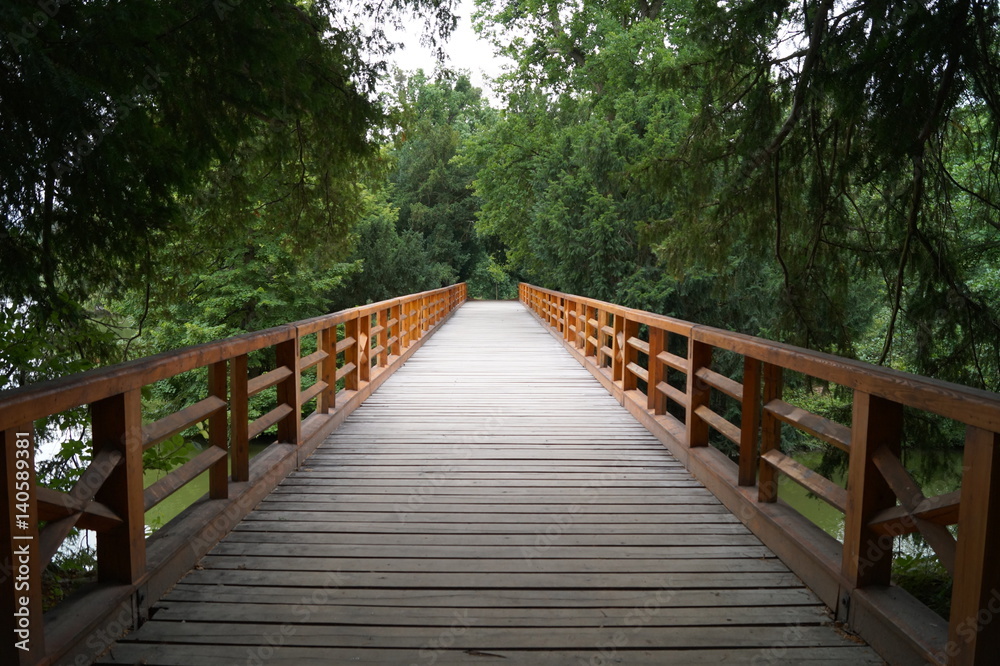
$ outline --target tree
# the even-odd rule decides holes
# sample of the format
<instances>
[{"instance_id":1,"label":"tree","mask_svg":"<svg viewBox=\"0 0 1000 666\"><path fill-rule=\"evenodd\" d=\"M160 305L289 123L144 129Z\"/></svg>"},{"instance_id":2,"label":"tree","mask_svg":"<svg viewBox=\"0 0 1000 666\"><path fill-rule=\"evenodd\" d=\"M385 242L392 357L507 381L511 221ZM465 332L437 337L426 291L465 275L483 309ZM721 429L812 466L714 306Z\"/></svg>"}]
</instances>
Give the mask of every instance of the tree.
<instances>
[{"instance_id":1,"label":"tree","mask_svg":"<svg viewBox=\"0 0 1000 666\"><path fill-rule=\"evenodd\" d=\"M140 288L170 270L153 261L156 248L180 238L214 233L219 243L245 232L247 206L272 208L297 242L308 244L310 236L343 237L358 202L357 175L377 153L378 126L385 116L373 93L389 44L378 28L365 38L330 1L296 2L168 0L130 3L6 3L0 10L0 132L6 145L0 160L0 207L2 211L0 292L6 319L16 318L36 334L32 355L106 361L115 349L98 341L95 295ZM384 11L412 10L435 16L444 34L454 25L448 3L393 0ZM0 360L7 377L17 375L19 356L7 349ZM198 207L207 224L197 225L190 214ZM88 340L69 351L63 343L68 339Z\"/></svg>"},{"instance_id":2,"label":"tree","mask_svg":"<svg viewBox=\"0 0 1000 666\"><path fill-rule=\"evenodd\" d=\"M656 85L675 57L666 45L666 24L659 20L663 4L583 3L565 8L555 2L510 2L494 8L481 3L480 28L492 36L498 49L517 61L516 68L501 80L508 104L503 119L476 139L476 160L483 165L476 178L477 193L483 201L477 225L482 233L497 237L507 245L510 269L540 284L605 299L665 309L675 279L646 270L656 262L642 236L645 228L670 215L671 203L648 188L650 166L679 139L686 115L682 95ZM656 303L647 302L656 293Z\"/></svg>"},{"instance_id":3,"label":"tree","mask_svg":"<svg viewBox=\"0 0 1000 666\"><path fill-rule=\"evenodd\" d=\"M474 228L475 215L480 203L471 188L477 165L462 157L463 145L492 122L494 115L478 88L472 86L467 75L460 73L452 79L441 75L430 81L421 70L407 76L401 72L396 74L395 99L402 125L392 153L396 165L389 178L392 202L399 208L398 229L418 232L424 238L431 261L451 268L449 273L441 272L439 286L465 280L471 275L481 253L479 240Z\"/></svg>"},{"instance_id":4,"label":"tree","mask_svg":"<svg viewBox=\"0 0 1000 666\"><path fill-rule=\"evenodd\" d=\"M980 280L996 262L1000 227L995 223L1000 195L996 157L1000 58L997 3L961 0L930 3L871 0L837 3L821 0L810 2L696 2L676 27L679 61L673 82L699 90L701 98L686 141L662 170L662 181L684 185L668 189L679 207L656 231L662 253L674 262L726 262L736 242L748 244L781 271L783 327L789 339L810 346L867 354L853 344L869 332L856 321L858 284L880 283L882 315L874 321L882 341L869 360L996 389L999 385L996 359L1000 318L992 280Z\"/></svg>"}]
</instances>

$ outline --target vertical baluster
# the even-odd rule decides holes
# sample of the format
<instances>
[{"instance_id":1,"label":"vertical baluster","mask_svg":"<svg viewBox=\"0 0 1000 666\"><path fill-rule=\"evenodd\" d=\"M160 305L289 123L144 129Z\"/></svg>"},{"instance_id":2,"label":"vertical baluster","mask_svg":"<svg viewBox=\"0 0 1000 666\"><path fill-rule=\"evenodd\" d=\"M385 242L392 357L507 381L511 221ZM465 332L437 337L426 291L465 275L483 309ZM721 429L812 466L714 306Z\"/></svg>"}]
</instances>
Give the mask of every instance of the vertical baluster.
<instances>
[{"instance_id":1,"label":"vertical baluster","mask_svg":"<svg viewBox=\"0 0 1000 666\"><path fill-rule=\"evenodd\" d=\"M336 396L336 372L337 368L336 339L337 325L333 325L321 330L318 335L318 343L321 349L327 353L327 357L322 361L318 371L318 379L324 381L327 386L319 395L318 410L320 414L327 414L335 410Z\"/></svg>"},{"instance_id":2,"label":"vertical baluster","mask_svg":"<svg viewBox=\"0 0 1000 666\"><path fill-rule=\"evenodd\" d=\"M689 403L686 416L686 423L688 446L695 447L707 446L709 438L709 426L697 413L699 408L709 406L711 387L697 376L698 370L702 368L710 368L712 361L713 349L710 345L697 341L689 337L688 366L686 389Z\"/></svg>"},{"instance_id":3,"label":"vertical baluster","mask_svg":"<svg viewBox=\"0 0 1000 666\"><path fill-rule=\"evenodd\" d=\"M371 369L371 350L373 347L371 337L371 315L365 315L358 318L359 332L358 344L359 372L359 380L362 382L369 382Z\"/></svg>"},{"instance_id":4,"label":"vertical baluster","mask_svg":"<svg viewBox=\"0 0 1000 666\"><path fill-rule=\"evenodd\" d=\"M379 310L377 315L378 321L378 325L381 329L378 338L377 346L382 347L382 351L378 354L378 363L379 367L386 367L388 364L389 346L388 342L390 333L388 324L389 318L389 309L384 308Z\"/></svg>"},{"instance_id":5,"label":"vertical baluster","mask_svg":"<svg viewBox=\"0 0 1000 666\"><path fill-rule=\"evenodd\" d=\"M659 359L659 354L665 350L666 332L659 327L649 326L649 347L647 401L647 408L657 415L666 414L666 398L657 387L665 378L663 363Z\"/></svg>"},{"instance_id":6,"label":"vertical baluster","mask_svg":"<svg viewBox=\"0 0 1000 666\"><path fill-rule=\"evenodd\" d=\"M228 458L222 458L211 466L209 475L210 499L228 499L228 487L229 463ZM228 446L228 435L227 410L223 409L208 418L208 433L209 445L227 452ZM228 370L226 361L221 361L208 366L208 395L227 401L227 380Z\"/></svg>"},{"instance_id":7,"label":"vertical baluster","mask_svg":"<svg viewBox=\"0 0 1000 666\"><path fill-rule=\"evenodd\" d=\"M103 582L134 584L143 576L146 568L142 452L143 454L140 391L135 389L92 403L91 410L94 454L110 449L121 453L123 458L95 495L95 499L105 505L123 519L122 525L97 533L98 579Z\"/></svg>"},{"instance_id":8,"label":"vertical baluster","mask_svg":"<svg viewBox=\"0 0 1000 666\"><path fill-rule=\"evenodd\" d=\"M639 326L638 322L623 318L622 335L622 344L620 352L622 356L621 365L623 388L626 391L638 389L637 376L628 367L630 363L634 363L638 366L638 351L628 342L633 337L638 338Z\"/></svg>"},{"instance_id":9,"label":"vertical baluster","mask_svg":"<svg viewBox=\"0 0 1000 666\"><path fill-rule=\"evenodd\" d=\"M390 319L396 319L396 323L394 326L394 331L395 341L391 344L389 353L394 356L398 356L401 352L402 336L402 323L401 314L402 314L400 305L397 303L390 307Z\"/></svg>"},{"instance_id":10,"label":"vertical baluster","mask_svg":"<svg viewBox=\"0 0 1000 666\"><path fill-rule=\"evenodd\" d=\"M611 360L612 372L612 377L615 382L621 382L623 377L624 339L625 320L622 314L614 314L612 317L612 323L613 333L611 342L612 356Z\"/></svg>"},{"instance_id":11,"label":"vertical baluster","mask_svg":"<svg viewBox=\"0 0 1000 666\"><path fill-rule=\"evenodd\" d=\"M763 366L763 395L762 402L765 406L772 400L782 399L783 391L783 368L766 362ZM776 501L778 496L777 481L777 471L762 458L759 463L758 496L758 501L770 503ZM780 450L781 436L781 423L774 415L765 411L762 415L762 426L760 450L761 455L773 450Z\"/></svg>"},{"instance_id":12,"label":"vertical baluster","mask_svg":"<svg viewBox=\"0 0 1000 666\"><path fill-rule=\"evenodd\" d=\"M0 578L0 630L3 634L3 642L0 646L0 660L12 666L33 665L41 661L45 653L45 645L42 600L41 558L38 529L38 512L36 504L33 424L26 424L17 428L3 431L0 455L0 561L8 570Z\"/></svg>"},{"instance_id":13,"label":"vertical baluster","mask_svg":"<svg viewBox=\"0 0 1000 666\"><path fill-rule=\"evenodd\" d=\"M1000 628L997 623L1000 606L1000 528L1000 434L968 426L963 460L962 499L959 511L958 537L949 634L949 648L956 645L957 653L949 649L950 664L968 665L994 663L1000 652Z\"/></svg>"},{"instance_id":14,"label":"vertical baluster","mask_svg":"<svg viewBox=\"0 0 1000 666\"><path fill-rule=\"evenodd\" d=\"M358 318L348 320L345 324L345 333L346 337L355 339L353 343L345 349L345 356L344 360L345 366L352 364L355 367L344 375L345 385L345 390L357 391L360 387L360 344L359 340L360 336L360 326Z\"/></svg>"},{"instance_id":15,"label":"vertical baluster","mask_svg":"<svg viewBox=\"0 0 1000 666\"><path fill-rule=\"evenodd\" d=\"M301 441L301 403L300 399L301 379L301 364L299 339L297 333L292 339L276 344L276 359L278 367L284 366L293 372L291 376L277 384L277 404L282 405L287 405L291 408L291 412L277 423L278 429L278 441L298 445Z\"/></svg>"},{"instance_id":16,"label":"vertical baluster","mask_svg":"<svg viewBox=\"0 0 1000 666\"><path fill-rule=\"evenodd\" d=\"M872 455L882 447L886 447L895 455L899 456L903 421L903 410L900 404L855 389L854 395L850 455L847 487L848 497L845 524L842 566L843 577L852 588L873 585L889 585L890 579L893 543L891 539L880 541L879 536L868 527L871 518L878 512L896 506L896 497L874 462Z\"/></svg>"},{"instance_id":17,"label":"vertical baluster","mask_svg":"<svg viewBox=\"0 0 1000 666\"><path fill-rule=\"evenodd\" d=\"M596 340L600 340L600 334L589 321L598 317L597 310L592 306L588 305L585 309L584 342L584 353L585 357L594 357L595 364L600 366L597 347L591 340L591 336Z\"/></svg>"},{"instance_id":18,"label":"vertical baluster","mask_svg":"<svg viewBox=\"0 0 1000 666\"><path fill-rule=\"evenodd\" d=\"M756 482L756 473L758 464L757 455L757 445L760 427L761 373L761 361L748 357L744 357L743 386L743 397L741 409L741 435L738 474L738 484L742 486L753 486Z\"/></svg>"},{"instance_id":19,"label":"vertical baluster","mask_svg":"<svg viewBox=\"0 0 1000 666\"><path fill-rule=\"evenodd\" d=\"M242 354L232 359L230 370L231 398L230 398L232 477L233 482L245 482L249 480L249 441L248 384L248 358L246 354Z\"/></svg>"},{"instance_id":20,"label":"vertical baluster","mask_svg":"<svg viewBox=\"0 0 1000 666\"><path fill-rule=\"evenodd\" d=\"M571 329L571 318L570 311L575 309L574 303L569 299L563 299L564 307L563 317L564 321L563 332L563 340L567 342L571 341L573 335ZM575 319L575 312L573 316Z\"/></svg>"}]
</instances>

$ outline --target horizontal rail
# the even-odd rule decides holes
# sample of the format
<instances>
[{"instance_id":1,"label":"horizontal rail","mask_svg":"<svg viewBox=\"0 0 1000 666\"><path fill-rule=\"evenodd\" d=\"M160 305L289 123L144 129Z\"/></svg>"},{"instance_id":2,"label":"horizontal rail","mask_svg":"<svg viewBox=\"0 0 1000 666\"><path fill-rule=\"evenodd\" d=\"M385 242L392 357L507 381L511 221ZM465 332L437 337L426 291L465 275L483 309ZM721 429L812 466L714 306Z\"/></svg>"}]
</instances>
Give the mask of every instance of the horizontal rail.
<instances>
[{"instance_id":1,"label":"horizontal rail","mask_svg":"<svg viewBox=\"0 0 1000 666\"><path fill-rule=\"evenodd\" d=\"M224 534L218 526L235 524L421 345L429 333L467 299L465 284L392 299L202 345L186 348L0 393L0 429L3 435L0 468L0 497L5 517L20 513L30 518L11 526L40 546L27 574L27 598L33 620L31 649L15 650L12 640L0 646L0 660L9 664L88 661L101 646L87 639L96 630L118 635L124 626L120 609L132 609L126 617L144 617L153 603ZM91 409L92 461L71 491L64 493L36 485L34 466L34 421L85 405ZM59 611L42 619L42 569L75 527L96 531L98 584L65 601ZM173 413L143 425L142 388L201 368L207 378L207 395ZM201 452L148 487L143 489L143 451L204 421L207 445ZM171 521L170 527L146 536L144 513L207 471L210 492ZM0 626L8 636L14 635L20 599L0 576ZM274 427L277 440L250 463L249 441ZM250 378L250 354L273 349L270 369L256 365ZM0 561L12 562L17 542L4 539ZM303 390L302 373L315 369L316 380ZM402 320L424 322L403 332ZM317 408L305 414L302 407L314 400ZM310 348L303 356L301 348L305 337ZM273 387L273 395L258 395Z\"/></svg>"},{"instance_id":2,"label":"horizontal rail","mask_svg":"<svg viewBox=\"0 0 1000 666\"><path fill-rule=\"evenodd\" d=\"M143 448L148 449L155 445L225 409L227 405L227 401L215 396L211 396L176 413L143 427Z\"/></svg>"},{"instance_id":3,"label":"horizontal rail","mask_svg":"<svg viewBox=\"0 0 1000 666\"><path fill-rule=\"evenodd\" d=\"M833 608L838 620L850 622L875 646L902 663L988 664L1000 646L1000 622L982 622L1000 582L1000 452L1000 395L797 347L521 283L518 297L579 361L727 505L782 557ZM966 425L966 435L961 490L927 498L900 460L904 408L932 413ZM890 584L894 536L919 532L953 577L952 611L946 629L929 609ZM784 373L796 373L853 391L852 422L848 427L786 401ZM783 428L791 427L846 452L850 459L846 489L805 466L781 450ZM824 533L786 504L778 502L778 476L790 479L846 515L843 543ZM712 365L715 349L743 357L743 377L728 377ZM579 335L572 335L551 313L559 303L569 303L582 314ZM686 374L686 387L671 386L666 373L674 370ZM731 411L732 401L738 402L739 426L720 415ZM638 338L639 325L648 326L648 342ZM715 447L730 443L732 459ZM682 415L668 409L667 400L682 408ZM957 524L957 540L946 527ZM686 345L687 356L674 353Z\"/></svg>"}]
</instances>

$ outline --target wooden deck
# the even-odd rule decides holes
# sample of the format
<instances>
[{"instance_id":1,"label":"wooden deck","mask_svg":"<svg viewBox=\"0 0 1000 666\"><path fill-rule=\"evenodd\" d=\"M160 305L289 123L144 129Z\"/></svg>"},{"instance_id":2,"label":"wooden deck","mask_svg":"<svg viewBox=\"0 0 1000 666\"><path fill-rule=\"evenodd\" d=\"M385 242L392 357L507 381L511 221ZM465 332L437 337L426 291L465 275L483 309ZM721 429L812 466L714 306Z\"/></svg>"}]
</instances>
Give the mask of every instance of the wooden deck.
<instances>
[{"instance_id":1,"label":"wooden deck","mask_svg":"<svg viewBox=\"0 0 1000 666\"><path fill-rule=\"evenodd\" d=\"M883 663L874 652L833 627L820 601L637 422L516 302L469 302L319 448L301 470L291 475L157 605L149 622L117 643L99 664L228 664L656 664Z\"/></svg>"}]
</instances>

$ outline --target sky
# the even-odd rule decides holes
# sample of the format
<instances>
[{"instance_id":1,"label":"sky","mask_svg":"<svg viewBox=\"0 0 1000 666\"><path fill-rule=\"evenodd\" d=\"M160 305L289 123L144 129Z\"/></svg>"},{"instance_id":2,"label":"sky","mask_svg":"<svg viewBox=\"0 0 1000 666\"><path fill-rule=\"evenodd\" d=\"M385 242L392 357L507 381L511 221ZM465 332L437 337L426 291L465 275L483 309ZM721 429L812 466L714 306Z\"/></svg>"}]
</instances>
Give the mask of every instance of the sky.
<instances>
[{"instance_id":1,"label":"sky","mask_svg":"<svg viewBox=\"0 0 1000 666\"><path fill-rule=\"evenodd\" d=\"M451 68L469 70L473 85L482 88L485 95L495 107L498 103L496 96L492 95L486 81L486 77L495 77L500 74L503 63L511 61L494 56L492 44L479 40L471 25L471 17L475 9L474 0L460 0L454 12L459 16L458 26L444 47L449 59L446 65ZM408 22L408 30L393 37L404 43L405 47L395 54L393 59L396 65L404 70L413 70L421 68L430 75L438 66L430 48L419 45L423 25L421 20Z\"/></svg>"}]
</instances>

